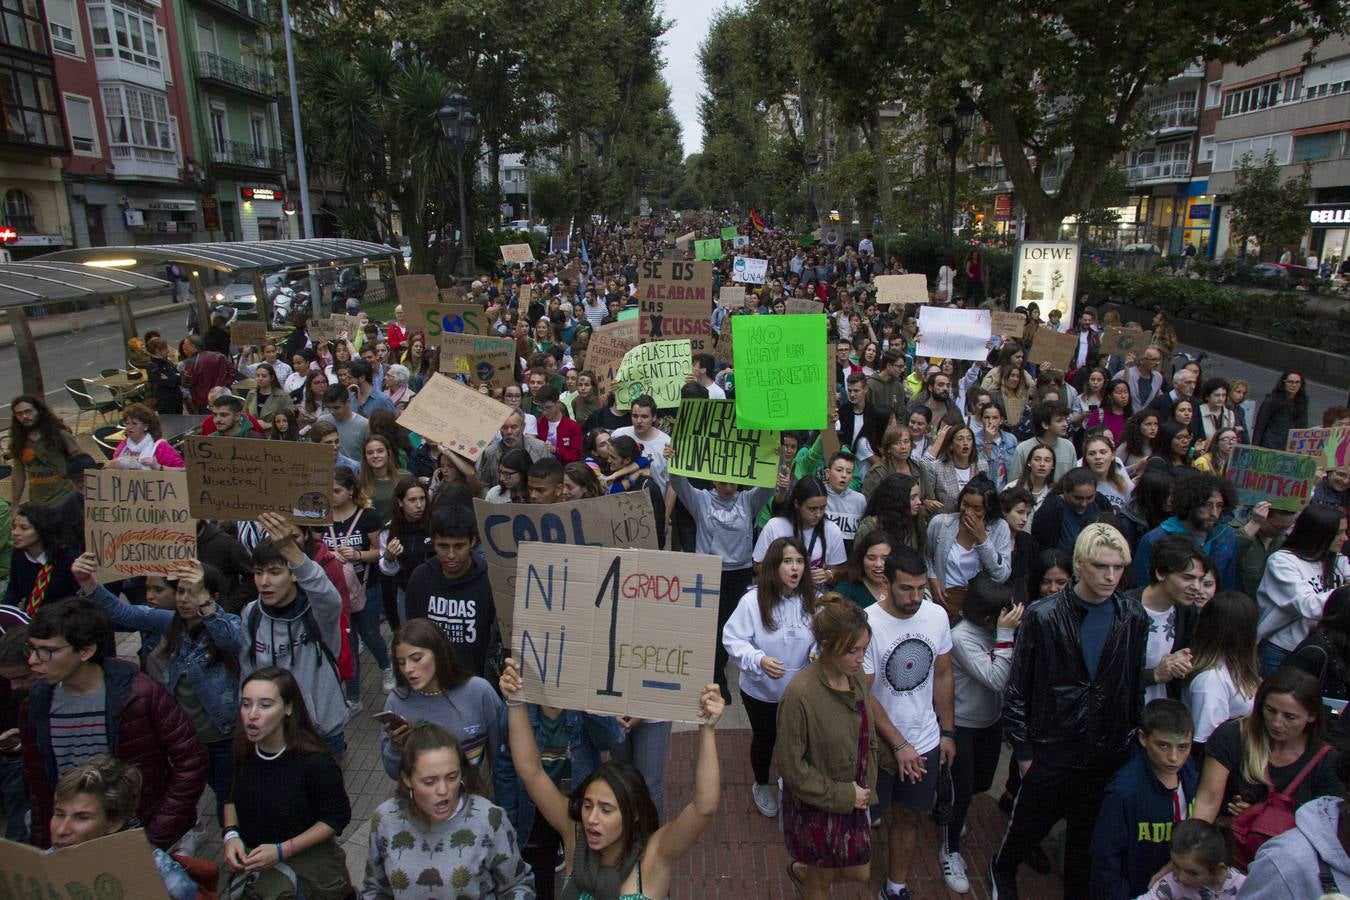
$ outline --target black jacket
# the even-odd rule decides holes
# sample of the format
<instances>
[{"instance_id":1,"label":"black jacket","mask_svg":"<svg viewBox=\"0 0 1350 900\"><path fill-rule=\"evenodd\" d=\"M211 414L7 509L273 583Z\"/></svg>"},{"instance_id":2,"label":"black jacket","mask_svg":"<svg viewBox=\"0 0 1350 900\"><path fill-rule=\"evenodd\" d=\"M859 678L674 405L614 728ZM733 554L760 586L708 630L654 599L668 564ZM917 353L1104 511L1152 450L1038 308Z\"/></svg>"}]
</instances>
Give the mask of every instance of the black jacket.
<instances>
[{"instance_id":1,"label":"black jacket","mask_svg":"<svg viewBox=\"0 0 1350 900\"><path fill-rule=\"evenodd\" d=\"M1058 547L1072 554L1073 546L1061 547L1060 543L1061 529L1066 509L1066 503L1060 494L1051 493L1045 500L1035 514L1031 528L1031 534L1042 550ZM1112 509L1109 501L1099 492L1093 499L1093 511L1111 513Z\"/></svg>"},{"instance_id":2,"label":"black jacket","mask_svg":"<svg viewBox=\"0 0 1350 900\"><path fill-rule=\"evenodd\" d=\"M197 530L197 545L198 559L217 568L226 577L227 589L221 598L221 606L230 612L238 614L245 604L258 595L253 579L253 569L250 555L236 538L207 521L200 521Z\"/></svg>"},{"instance_id":3,"label":"black jacket","mask_svg":"<svg viewBox=\"0 0 1350 900\"><path fill-rule=\"evenodd\" d=\"M1142 674L1149 620L1141 605L1118 591L1108 602L1115 604L1115 615L1098 664L1096 679L1091 679L1082 656L1080 630L1086 607L1070 588L1035 602L1028 608L1018 631L1011 674L1006 688L1003 718L1005 733L1017 757L1068 768L1117 768L1124 761L1142 713Z\"/></svg>"}]
</instances>

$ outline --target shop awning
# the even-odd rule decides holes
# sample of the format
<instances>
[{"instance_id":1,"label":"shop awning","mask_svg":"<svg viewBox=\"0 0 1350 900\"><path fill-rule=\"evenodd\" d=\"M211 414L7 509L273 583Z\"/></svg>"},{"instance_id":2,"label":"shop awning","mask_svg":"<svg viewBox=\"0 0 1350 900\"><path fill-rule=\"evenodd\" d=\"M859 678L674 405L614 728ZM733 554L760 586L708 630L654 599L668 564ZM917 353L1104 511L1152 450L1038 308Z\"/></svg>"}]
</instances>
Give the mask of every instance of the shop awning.
<instances>
[{"instance_id":1,"label":"shop awning","mask_svg":"<svg viewBox=\"0 0 1350 900\"><path fill-rule=\"evenodd\" d=\"M379 243L341 239L300 239L235 242L192 243L84 248L65 250L37 257L37 261L55 261L81 263L92 266L115 267L120 270L174 263L225 272L272 271L299 265L326 265L347 264L371 258L398 256L401 250Z\"/></svg>"},{"instance_id":2,"label":"shop awning","mask_svg":"<svg viewBox=\"0 0 1350 900\"><path fill-rule=\"evenodd\" d=\"M147 290L163 291L171 288L168 281L147 275L68 262L48 262L44 256L43 261L34 260L0 265L0 308L77 299L95 298Z\"/></svg>"}]
</instances>

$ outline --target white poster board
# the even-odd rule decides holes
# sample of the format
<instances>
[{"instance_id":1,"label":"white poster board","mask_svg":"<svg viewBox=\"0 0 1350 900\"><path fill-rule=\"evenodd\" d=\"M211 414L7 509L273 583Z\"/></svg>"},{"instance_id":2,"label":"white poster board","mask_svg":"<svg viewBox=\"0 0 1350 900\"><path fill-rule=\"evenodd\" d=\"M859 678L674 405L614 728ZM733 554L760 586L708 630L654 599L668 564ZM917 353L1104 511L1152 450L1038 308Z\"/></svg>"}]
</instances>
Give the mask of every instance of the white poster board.
<instances>
[{"instance_id":1,"label":"white poster board","mask_svg":"<svg viewBox=\"0 0 1350 900\"><path fill-rule=\"evenodd\" d=\"M761 284L766 283L768 260L742 256L736 256L734 260L732 277L735 282Z\"/></svg>"},{"instance_id":2,"label":"white poster board","mask_svg":"<svg viewBox=\"0 0 1350 900\"><path fill-rule=\"evenodd\" d=\"M985 309L970 310L955 308L924 306L919 311L918 321L919 331L916 355L922 357L970 360L984 360L990 351L987 345L992 335L992 323L990 311Z\"/></svg>"}]
</instances>

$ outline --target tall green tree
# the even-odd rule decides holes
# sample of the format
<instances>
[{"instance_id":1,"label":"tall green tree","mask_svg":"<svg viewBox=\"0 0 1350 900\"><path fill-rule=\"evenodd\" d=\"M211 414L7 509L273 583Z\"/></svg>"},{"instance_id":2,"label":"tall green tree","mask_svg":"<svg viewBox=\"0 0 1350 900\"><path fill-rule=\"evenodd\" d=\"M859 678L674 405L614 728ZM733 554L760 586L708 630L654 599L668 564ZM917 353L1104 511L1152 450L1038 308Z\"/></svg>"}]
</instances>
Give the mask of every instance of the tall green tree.
<instances>
[{"instance_id":1,"label":"tall green tree","mask_svg":"<svg viewBox=\"0 0 1350 900\"><path fill-rule=\"evenodd\" d=\"M1256 162L1249 153L1242 156L1235 174L1235 184L1228 197L1232 206L1231 234L1244 246L1247 238L1254 238L1259 245L1258 258L1277 257L1282 246L1297 247L1307 227L1307 204L1310 193L1311 172L1307 163L1299 175L1282 181L1279 166L1272 152L1268 151L1260 162Z\"/></svg>"}]
</instances>

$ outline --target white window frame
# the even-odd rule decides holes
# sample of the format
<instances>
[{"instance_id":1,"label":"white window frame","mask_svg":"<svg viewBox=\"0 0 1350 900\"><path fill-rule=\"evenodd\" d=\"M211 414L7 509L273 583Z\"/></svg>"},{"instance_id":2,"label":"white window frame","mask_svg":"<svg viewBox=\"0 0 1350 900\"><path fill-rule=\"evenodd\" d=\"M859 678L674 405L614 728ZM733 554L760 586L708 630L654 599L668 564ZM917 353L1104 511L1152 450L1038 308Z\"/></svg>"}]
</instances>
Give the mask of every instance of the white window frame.
<instances>
[{"instance_id":1,"label":"white window frame","mask_svg":"<svg viewBox=\"0 0 1350 900\"><path fill-rule=\"evenodd\" d=\"M1201 164L1208 163L1213 163L1216 157L1217 145L1216 139L1211 135L1201 136L1198 151L1197 158L1197 162Z\"/></svg>"},{"instance_id":2,"label":"white window frame","mask_svg":"<svg viewBox=\"0 0 1350 900\"><path fill-rule=\"evenodd\" d=\"M80 3L75 0L64 0L71 14L71 21L68 23L55 21L52 14L52 1L48 0L46 7L49 37L54 54L85 60L80 18ZM66 50L58 45L58 41L64 41L74 46L72 50ZM69 37L58 35L58 29L64 32L69 32Z\"/></svg>"},{"instance_id":3,"label":"white window frame","mask_svg":"<svg viewBox=\"0 0 1350 900\"><path fill-rule=\"evenodd\" d=\"M109 145L170 154L176 162L178 155L173 120L168 111L167 97L164 93L120 83L102 85ZM119 140L118 135L124 130L127 136L127 140Z\"/></svg>"},{"instance_id":4,"label":"white window frame","mask_svg":"<svg viewBox=\"0 0 1350 900\"><path fill-rule=\"evenodd\" d=\"M166 29L162 26L156 25L156 37L158 46L161 52L161 56L163 64L161 69L166 86L174 84L172 72L172 62L168 50L168 38Z\"/></svg>"},{"instance_id":5,"label":"white window frame","mask_svg":"<svg viewBox=\"0 0 1350 900\"><path fill-rule=\"evenodd\" d=\"M1221 106L1223 98L1222 81L1218 81L1210 82L1207 86L1205 105L1205 109L1212 109Z\"/></svg>"},{"instance_id":6,"label":"white window frame","mask_svg":"<svg viewBox=\"0 0 1350 900\"><path fill-rule=\"evenodd\" d=\"M225 103L210 99L208 106L208 129L213 145L213 152L218 149L223 152L226 148L222 146L218 148L214 145L217 141L226 146L231 140L229 125L228 109ZM215 116L218 112L222 128L218 135L214 126Z\"/></svg>"},{"instance_id":7,"label":"white window frame","mask_svg":"<svg viewBox=\"0 0 1350 900\"><path fill-rule=\"evenodd\" d=\"M255 154L265 158L270 148L268 142L268 132L266 118L260 111L249 110L250 142Z\"/></svg>"},{"instance_id":8,"label":"white window frame","mask_svg":"<svg viewBox=\"0 0 1350 900\"><path fill-rule=\"evenodd\" d=\"M158 22L140 0L105 0L101 3L92 3L88 6L94 43L94 54L97 58L116 59L161 73L164 67L164 46L159 41ZM120 26L125 26L127 46L122 46L118 39ZM101 43L94 28L99 28L106 32L108 40ZM152 48L148 47L147 37L156 45ZM134 45L138 38L140 43L140 50Z\"/></svg>"},{"instance_id":9,"label":"white window frame","mask_svg":"<svg viewBox=\"0 0 1350 900\"><path fill-rule=\"evenodd\" d=\"M63 98L66 106L65 110L73 155L83 157L101 158L100 124L93 97L67 92L63 92ZM88 118L93 146L88 150L83 150L76 146L76 136L74 132L75 117L71 115L70 107L71 101L88 104Z\"/></svg>"}]
</instances>

